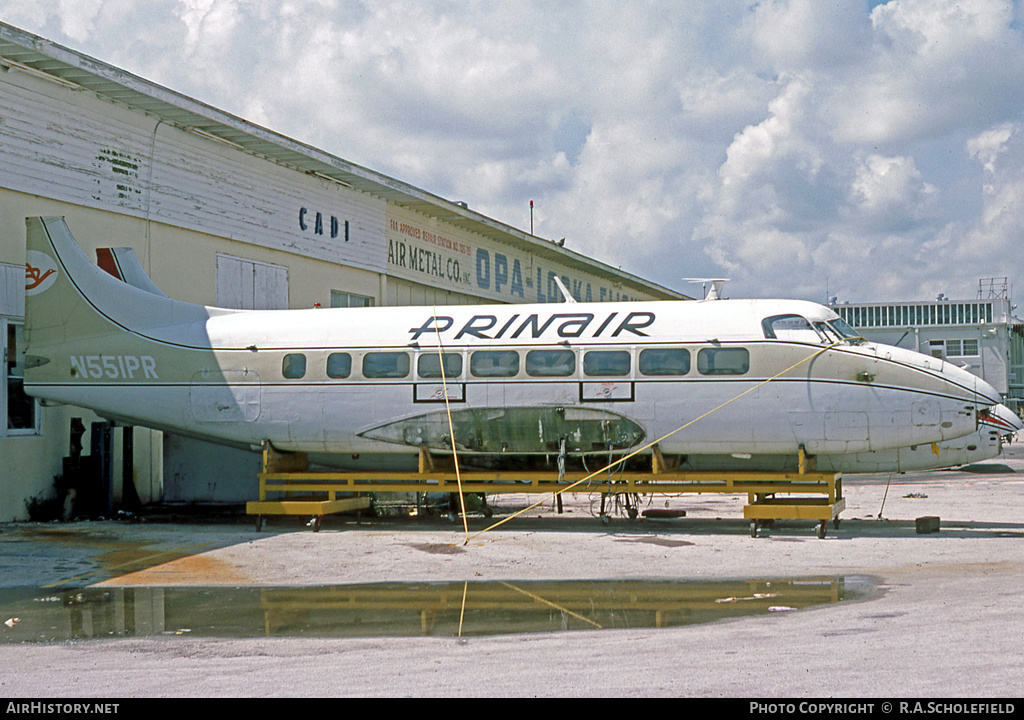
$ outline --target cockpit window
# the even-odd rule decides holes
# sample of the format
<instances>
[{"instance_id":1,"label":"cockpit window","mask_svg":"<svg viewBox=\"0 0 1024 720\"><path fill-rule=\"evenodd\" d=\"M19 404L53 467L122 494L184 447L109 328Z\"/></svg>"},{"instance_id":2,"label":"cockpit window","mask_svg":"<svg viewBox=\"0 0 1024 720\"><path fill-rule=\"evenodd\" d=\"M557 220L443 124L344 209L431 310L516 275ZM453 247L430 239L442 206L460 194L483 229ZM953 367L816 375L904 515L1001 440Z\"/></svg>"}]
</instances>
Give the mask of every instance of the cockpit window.
<instances>
[{"instance_id":1,"label":"cockpit window","mask_svg":"<svg viewBox=\"0 0 1024 720\"><path fill-rule=\"evenodd\" d=\"M854 344L860 344L865 342L864 338L857 333L853 328L840 318L836 318L826 322L815 322L814 325L828 343L833 343L844 342Z\"/></svg>"},{"instance_id":2,"label":"cockpit window","mask_svg":"<svg viewBox=\"0 0 1024 720\"><path fill-rule=\"evenodd\" d=\"M827 342L832 343L840 342L844 338L838 332L827 323L818 321L813 324L821 335L825 338Z\"/></svg>"},{"instance_id":3,"label":"cockpit window","mask_svg":"<svg viewBox=\"0 0 1024 720\"><path fill-rule=\"evenodd\" d=\"M841 318L838 317L829 321L828 325L844 339L855 340L859 340L863 341L863 337L851 326Z\"/></svg>"},{"instance_id":4,"label":"cockpit window","mask_svg":"<svg viewBox=\"0 0 1024 720\"><path fill-rule=\"evenodd\" d=\"M810 322L803 316L788 314L768 317L762 321L762 328L766 338L799 342L832 344L842 342L857 344L864 342L863 337L842 319L837 317L831 320Z\"/></svg>"},{"instance_id":5,"label":"cockpit window","mask_svg":"<svg viewBox=\"0 0 1024 720\"><path fill-rule=\"evenodd\" d=\"M762 328L766 338L798 342L821 343L823 338L807 319L798 315L788 314L768 317L762 321Z\"/></svg>"}]
</instances>

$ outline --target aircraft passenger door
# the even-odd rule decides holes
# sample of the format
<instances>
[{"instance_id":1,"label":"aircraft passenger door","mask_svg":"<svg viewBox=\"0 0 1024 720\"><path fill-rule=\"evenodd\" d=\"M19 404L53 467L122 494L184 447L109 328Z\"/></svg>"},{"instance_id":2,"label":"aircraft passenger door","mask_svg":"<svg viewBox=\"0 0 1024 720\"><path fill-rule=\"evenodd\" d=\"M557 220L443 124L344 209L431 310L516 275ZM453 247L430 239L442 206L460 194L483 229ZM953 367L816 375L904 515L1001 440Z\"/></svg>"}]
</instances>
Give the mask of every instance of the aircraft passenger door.
<instances>
[{"instance_id":1,"label":"aircraft passenger door","mask_svg":"<svg viewBox=\"0 0 1024 720\"><path fill-rule=\"evenodd\" d=\"M219 371L205 370L193 375L189 391L190 411L193 420L202 423L234 423L253 422L261 415L261 387L259 375L253 370L236 371L232 370Z\"/></svg>"}]
</instances>

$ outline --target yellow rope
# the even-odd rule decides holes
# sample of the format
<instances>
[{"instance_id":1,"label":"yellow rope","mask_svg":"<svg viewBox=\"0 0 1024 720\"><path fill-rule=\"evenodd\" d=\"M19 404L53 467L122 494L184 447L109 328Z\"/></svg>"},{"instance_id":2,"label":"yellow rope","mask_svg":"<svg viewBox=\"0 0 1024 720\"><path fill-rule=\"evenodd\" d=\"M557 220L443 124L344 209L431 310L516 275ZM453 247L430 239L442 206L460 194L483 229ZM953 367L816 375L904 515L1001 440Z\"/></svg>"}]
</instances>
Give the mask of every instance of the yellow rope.
<instances>
[{"instance_id":1,"label":"yellow rope","mask_svg":"<svg viewBox=\"0 0 1024 720\"><path fill-rule=\"evenodd\" d=\"M564 607L526 590L504 581L500 581L500 584L510 589L523 594L540 604L545 605L591 625L598 629L604 629L599 623L583 616Z\"/></svg>"},{"instance_id":2,"label":"yellow rope","mask_svg":"<svg viewBox=\"0 0 1024 720\"><path fill-rule=\"evenodd\" d=\"M458 631L458 637L461 638L462 636L462 631L464 615L468 591L468 581L464 581L464 588L460 613Z\"/></svg>"},{"instance_id":3,"label":"yellow rope","mask_svg":"<svg viewBox=\"0 0 1024 720\"><path fill-rule=\"evenodd\" d=\"M434 317L435 327L438 344L438 355L447 417L458 489L460 505L460 513L462 517L467 544L469 540L468 527L464 496L462 489L460 470L456 446L456 442L449 400L445 366L440 332L437 328L437 322L436 305L434 311Z\"/></svg>"},{"instance_id":4,"label":"yellow rope","mask_svg":"<svg viewBox=\"0 0 1024 720\"><path fill-rule=\"evenodd\" d=\"M731 399L670 432L575 482L554 492L552 497L568 491L582 484L620 464L694 424L759 388L775 380L794 369L812 360L823 353L839 344L841 340L827 346L773 376L750 388ZM515 518L543 504L549 498L544 499L513 514L471 536L467 537L464 544L484 533L494 529Z\"/></svg>"}]
</instances>

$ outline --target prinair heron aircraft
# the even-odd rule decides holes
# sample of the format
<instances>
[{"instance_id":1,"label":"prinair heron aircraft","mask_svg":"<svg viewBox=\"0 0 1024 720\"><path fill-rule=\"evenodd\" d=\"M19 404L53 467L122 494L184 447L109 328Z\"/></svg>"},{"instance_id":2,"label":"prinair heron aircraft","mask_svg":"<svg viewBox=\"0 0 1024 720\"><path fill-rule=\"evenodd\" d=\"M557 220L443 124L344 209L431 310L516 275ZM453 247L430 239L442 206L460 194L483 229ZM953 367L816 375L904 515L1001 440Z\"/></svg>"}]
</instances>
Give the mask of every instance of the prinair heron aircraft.
<instances>
[{"instance_id":1,"label":"prinair heron aircraft","mask_svg":"<svg viewBox=\"0 0 1024 720\"><path fill-rule=\"evenodd\" d=\"M26 391L45 401L89 408L107 419L256 450L268 442L279 451L309 453L312 459L342 466L355 455L412 454L423 448L494 466L513 457L518 464L557 453L618 457L655 444L684 468L768 470L795 469L801 453L816 457L818 471L876 472L953 466L999 454L1002 437L1023 427L990 384L952 364L908 350L866 342L828 308L799 300L734 300L246 311L213 308L172 300L155 288L129 254L105 259L128 270L121 281L91 262L79 247L62 218L27 218Z\"/></svg>"}]
</instances>

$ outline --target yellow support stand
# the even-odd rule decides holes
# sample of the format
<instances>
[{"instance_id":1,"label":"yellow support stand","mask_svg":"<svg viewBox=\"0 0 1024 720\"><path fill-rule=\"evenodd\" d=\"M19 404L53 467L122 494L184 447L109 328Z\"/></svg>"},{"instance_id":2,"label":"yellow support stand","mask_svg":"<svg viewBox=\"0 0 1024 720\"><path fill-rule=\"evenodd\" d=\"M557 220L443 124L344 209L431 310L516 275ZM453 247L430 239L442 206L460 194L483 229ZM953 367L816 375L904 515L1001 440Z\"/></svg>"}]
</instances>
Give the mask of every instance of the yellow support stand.
<instances>
[{"instance_id":1,"label":"yellow support stand","mask_svg":"<svg viewBox=\"0 0 1024 720\"><path fill-rule=\"evenodd\" d=\"M816 466L815 458L807 455L802 446L799 451L799 476L806 477L816 476L823 482L817 489L824 497L798 497L776 498L773 493L748 492L748 504L744 508L744 517L751 520L751 536L756 537L759 525L763 522L771 522L777 519L789 519L818 520L817 531L818 538L824 538L829 522L833 521L838 527L840 513L845 507L845 500L842 496L841 474L835 473L829 479L828 474L812 472Z\"/></svg>"},{"instance_id":2,"label":"yellow support stand","mask_svg":"<svg viewBox=\"0 0 1024 720\"><path fill-rule=\"evenodd\" d=\"M318 476L308 472L308 460L304 453L285 454L276 451L266 442L263 449L263 471L259 476L260 485L258 501L249 501L246 506L247 514L256 516L257 531L262 528L264 515L290 515L311 516L310 527L319 532L324 515L368 509L372 503L369 497L337 497L339 492L349 493L346 489L318 482L304 483L299 480ZM268 500L268 493L285 493L284 499ZM296 492L314 493L307 496L291 497Z\"/></svg>"},{"instance_id":3,"label":"yellow support stand","mask_svg":"<svg viewBox=\"0 0 1024 720\"><path fill-rule=\"evenodd\" d=\"M842 496L841 474L815 471L813 459L801 451L798 472L729 471L699 472L678 470L654 446L650 471L623 470L614 472L613 479L596 477L573 487L569 486L588 477L585 472L461 470L461 489L462 493L558 493L657 494L707 493L748 494L748 503L744 508L744 517L751 520L751 530L754 537L759 525L778 519L818 519L818 536L823 537L829 521L836 521L846 504ZM283 455L265 447L264 454L264 472L260 474L260 501L247 503L247 512L258 516L275 514L314 515L314 522L324 514L368 508L371 502L368 497L337 498L338 494L427 492L456 494L461 490L455 479L451 457L431 455L425 447L419 450L419 472L310 472L303 456ZM327 493L327 499L290 498L292 492ZM269 501L265 498L270 492L287 494L286 499Z\"/></svg>"}]
</instances>

